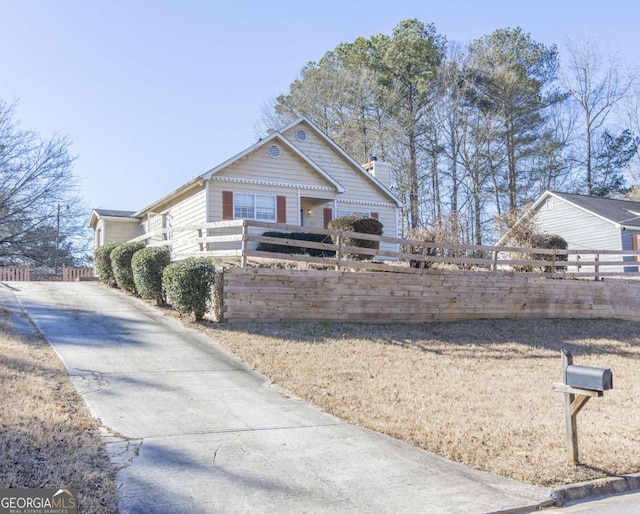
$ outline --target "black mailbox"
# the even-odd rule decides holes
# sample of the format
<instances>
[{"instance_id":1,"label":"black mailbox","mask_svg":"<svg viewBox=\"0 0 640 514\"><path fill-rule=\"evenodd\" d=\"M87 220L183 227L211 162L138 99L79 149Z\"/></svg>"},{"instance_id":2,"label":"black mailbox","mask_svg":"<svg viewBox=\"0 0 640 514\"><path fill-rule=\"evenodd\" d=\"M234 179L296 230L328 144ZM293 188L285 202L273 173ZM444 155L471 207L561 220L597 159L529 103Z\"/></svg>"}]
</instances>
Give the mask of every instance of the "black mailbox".
<instances>
[{"instance_id":1,"label":"black mailbox","mask_svg":"<svg viewBox=\"0 0 640 514\"><path fill-rule=\"evenodd\" d=\"M566 385L577 388L598 391L603 391L613 389L612 371L608 369L576 365L568 365L566 368Z\"/></svg>"}]
</instances>

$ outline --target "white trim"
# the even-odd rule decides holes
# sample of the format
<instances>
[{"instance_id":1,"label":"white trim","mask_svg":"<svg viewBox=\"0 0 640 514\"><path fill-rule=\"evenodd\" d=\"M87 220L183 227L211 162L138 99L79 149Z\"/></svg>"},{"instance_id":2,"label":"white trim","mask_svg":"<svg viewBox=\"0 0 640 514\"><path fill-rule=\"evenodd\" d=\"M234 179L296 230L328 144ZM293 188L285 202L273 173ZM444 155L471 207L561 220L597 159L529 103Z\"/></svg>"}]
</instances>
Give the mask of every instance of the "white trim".
<instances>
[{"instance_id":1,"label":"white trim","mask_svg":"<svg viewBox=\"0 0 640 514\"><path fill-rule=\"evenodd\" d=\"M215 174L259 148L276 139L306 163L319 174L335 187L338 193L343 193L347 190L338 182L303 153L294 145L290 142L279 132L274 132L268 137L262 140L241 152L235 156L203 174L200 178L207 179L212 179Z\"/></svg>"},{"instance_id":2,"label":"white trim","mask_svg":"<svg viewBox=\"0 0 640 514\"><path fill-rule=\"evenodd\" d=\"M139 222L140 220L139 218L131 217L126 217L106 216L100 216L100 220L118 221L135 222Z\"/></svg>"},{"instance_id":3,"label":"white trim","mask_svg":"<svg viewBox=\"0 0 640 514\"><path fill-rule=\"evenodd\" d=\"M276 143L272 144L268 147L268 155L273 158L276 159L280 158L281 154L281 150L279 146Z\"/></svg>"},{"instance_id":4,"label":"white trim","mask_svg":"<svg viewBox=\"0 0 640 514\"><path fill-rule=\"evenodd\" d=\"M620 224L612 220L594 212L588 209L578 205L550 191L544 192L549 195L549 196L562 201L582 211L590 214L612 225L617 228L621 228ZM534 206L539 203L537 201Z\"/></svg>"},{"instance_id":5,"label":"white trim","mask_svg":"<svg viewBox=\"0 0 640 514\"><path fill-rule=\"evenodd\" d=\"M360 205L366 205L380 207L387 207L398 208L395 204L383 202L370 201L362 200L356 200L341 198L337 198L336 201L342 204L346 203Z\"/></svg>"},{"instance_id":6,"label":"white trim","mask_svg":"<svg viewBox=\"0 0 640 514\"><path fill-rule=\"evenodd\" d=\"M277 195L267 195L259 193L248 193L244 192L234 191L233 194L233 220L243 220L247 219L251 220L277 223L278 209ZM253 217L236 217L236 195L253 196ZM257 197L268 198L273 199L274 209L274 219L260 219L256 217L257 210L258 210L256 201Z\"/></svg>"},{"instance_id":7,"label":"white trim","mask_svg":"<svg viewBox=\"0 0 640 514\"><path fill-rule=\"evenodd\" d=\"M209 179L227 182L234 182L238 183L271 186L292 188L312 190L335 192L335 189L327 186L319 186L303 184L288 183L247 178L217 176L213 176Z\"/></svg>"},{"instance_id":8,"label":"white trim","mask_svg":"<svg viewBox=\"0 0 640 514\"><path fill-rule=\"evenodd\" d=\"M210 181L208 180L206 181L205 182L205 222L209 222L210 220L210 211L211 207L210 196Z\"/></svg>"}]
</instances>

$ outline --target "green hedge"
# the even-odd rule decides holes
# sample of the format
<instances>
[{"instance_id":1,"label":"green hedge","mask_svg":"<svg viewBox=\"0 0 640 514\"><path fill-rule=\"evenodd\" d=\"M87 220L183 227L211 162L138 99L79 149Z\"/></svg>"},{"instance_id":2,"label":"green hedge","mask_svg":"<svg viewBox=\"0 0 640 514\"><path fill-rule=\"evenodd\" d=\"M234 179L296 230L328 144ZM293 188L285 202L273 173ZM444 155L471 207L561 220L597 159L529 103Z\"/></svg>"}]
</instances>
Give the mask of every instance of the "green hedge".
<instances>
[{"instance_id":1,"label":"green hedge","mask_svg":"<svg viewBox=\"0 0 640 514\"><path fill-rule=\"evenodd\" d=\"M170 264L170 251L168 247L146 247L139 250L133 254L131 261L131 265L134 283L136 292L143 298L152 299L156 300L157 305L163 305L165 302L162 277L164 268Z\"/></svg>"},{"instance_id":2,"label":"green hedge","mask_svg":"<svg viewBox=\"0 0 640 514\"><path fill-rule=\"evenodd\" d=\"M355 232L377 235L382 235L383 229L383 224L376 219L367 216L355 215L349 215L336 218L329 223L328 228L332 230ZM379 249L379 241L375 241L352 238L344 238L343 244L349 246L354 246L362 248ZM344 257L356 260L363 260L372 259L372 255L347 252ZM334 244L336 242L334 236Z\"/></svg>"},{"instance_id":3,"label":"green hedge","mask_svg":"<svg viewBox=\"0 0 640 514\"><path fill-rule=\"evenodd\" d=\"M111 252L122 243L116 242L110 242L98 248L94 252L94 267L99 280L105 284L112 287L116 287L116 283L113 271L111 259Z\"/></svg>"},{"instance_id":4,"label":"green hedge","mask_svg":"<svg viewBox=\"0 0 640 514\"><path fill-rule=\"evenodd\" d=\"M538 233L531 236L531 246L534 248L557 249L568 249L568 244L566 240L560 236L555 234ZM558 261L568 261L568 255L564 254L555 256L548 254L532 254L531 257L533 260ZM548 272L561 271L565 270L567 267L557 267L553 268L550 266L548 267L544 267L544 271Z\"/></svg>"},{"instance_id":5,"label":"green hedge","mask_svg":"<svg viewBox=\"0 0 640 514\"><path fill-rule=\"evenodd\" d=\"M209 259L201 258L190 258L185 260L172 263L165 268L163 274L163 284L167 299L173 308L182 314L194 314L196 321L201 321L211 301L211 290L215 280L215 268Z\"/></svg>"},{"instance_id":6,"label":"green hedge","mask_svg":"<svg viewBox=\"0 0 640 514\"><path fill-rule=\"evenodd\" d=\"M257 247L257 251L261 251L291 254L304 254L316 257L331 257L335 256L335 251L310 248L298 247L268 243L259 243ZM261 235L268 237L297 240L295 241L305 241L321 243L332 243L330 236L321 234L317 234L297 232L290 233L274 231L267 231Z\"/></svg>"},{"instance_id":7,"label":"green hedge","mask_svg":"<svg viewBox=\"0 0 640 514\"><path fill-rule=\"evenodd\" d=\"M134 254L145 246L143 242L129 242L121 244L112 251L111 256L111 260L114 278L118 287L123 290L135 293L135 286L131 264L131 260Z\"/></svg>"}]
</instances>

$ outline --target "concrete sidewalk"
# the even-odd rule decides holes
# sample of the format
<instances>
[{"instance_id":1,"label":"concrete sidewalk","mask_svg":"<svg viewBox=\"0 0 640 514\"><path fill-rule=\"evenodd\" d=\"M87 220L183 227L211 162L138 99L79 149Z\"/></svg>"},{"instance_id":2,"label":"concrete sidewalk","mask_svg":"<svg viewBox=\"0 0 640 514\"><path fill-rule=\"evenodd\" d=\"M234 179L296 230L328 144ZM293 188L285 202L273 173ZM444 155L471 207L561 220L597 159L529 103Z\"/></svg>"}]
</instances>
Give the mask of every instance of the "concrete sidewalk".
<instances>
[{"instance_id":1,"label":"concrete sidewalk","mask_svg":"<svg viewBox=\"0 0 640 514\"><path fill-rule=\"evenodd\" d=\"M14 323L22 332L32 329L29 319L49 340L63 360L94 416L102 420L111 456L120 468L118 479L122 482L120 507L123 513L313 512L419 512L484 513L537 504L549 498L550 490L531 486L467 468L388 437L344 423L278 389L205 336L163 315L144 303L95 283L11 283L10 287L0 285L0 304L12 310Z\"/></svg>"}]
</instances>

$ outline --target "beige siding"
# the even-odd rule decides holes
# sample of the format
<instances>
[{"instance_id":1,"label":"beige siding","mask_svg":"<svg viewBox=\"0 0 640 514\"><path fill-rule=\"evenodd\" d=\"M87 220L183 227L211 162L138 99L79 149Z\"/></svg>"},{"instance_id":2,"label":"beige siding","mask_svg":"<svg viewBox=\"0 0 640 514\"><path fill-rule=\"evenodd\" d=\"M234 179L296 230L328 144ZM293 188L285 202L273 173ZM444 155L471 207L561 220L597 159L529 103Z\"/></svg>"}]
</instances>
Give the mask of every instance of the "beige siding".
<instances>
[{"instance_id":1,"label":"beige siding","mask_svg":"<svg viewBox=\"0 0 640 514\"><path fill-rule=\"evenodd\" d=\"M167 227L175 227L187 225L206 223L206 191L204 187L181 197L177 202L164 212ZM181 232L172 236L174 241L173 248L173 252L185 252L196 251L200 248L197 243L185 241L197 236L197 232L193 231L188 232Z\"/></svg>"},{"instance_id":2,"label":"beige siding","mask_svg":"<svg viewBox=\"0 0 640 514\"><path fill-rule=\"evenodd\" d=\"M278 196L284 196L286 199L286 213L287 223L294 224L299 224L299 212L298 189L294 188L285 188L274 186L269 186L258 184L219 181L214 179L210 182L209 193L210 217L209 221L222 221L223 217L222 206L222 191L231 191L235 193L241 193Z\"/></svg>"},{"instance_id":3,"label":"beige siding","mask_svg":"<svg viewBox=\"0 0 640 514\"><path fill-rule=\"evenodd\" d=\"M268 152L270 144L259 147L253 152L218 172L215 176L219 178L228 178L250 180L272 181L280 184L303 185L312 188L335 188L330 182L316 171L306 162L280 142L273 142L281 149L281 156L276 159L271 157ZM330 197L331 191L324 191L324 194Z\"/></svg>"},{"instance_id":4,"label":"beige siding","mask_svg":"<svg viewBox=\"0 0 640 514\"><path fill-rule=\"evenodd\" d=\"M343 157L332 148L311 129L304 124L293 127L283 134L287 139L343 186L347 190L340 196L344 199L361 200L372 202L383 202L388 203L394 201L383 193L376 184L367 178L364 171L358 170ZM306 131L307 137L306 141L298 141L295 136L295 131L301 128Z\"/></svg>"},{"instance_id":5,"label":"beige siding","mask_svg":"<svg viewBox=\"0 0 640 514\"><path fill-rule=\"evenodd\" d=\"M138 227L137 223L133 222L110 220L104 220L104 233L106 243L115 241L120 242L126 242L138 236Z\"/></svg>"},{"instance_id":6,"label":"beige siding","mask_svg":"<svg viewBox=\"0 0 640 514\"><path fill-rule=\"evenodd\" d=\"M304 123L293 127L284 133L284 137L317 164L347 190L338 196L337 209L342 210L360 212L377 212L383 227L384 235L397 236L397 209L393 203L393 199L387 195L372 181L367 177L366 172L355 168L345 157L341 155L312 129ZM319 212L309 221L312 226L322 226L323 222L319 217L323 213ZM299 141L295 135L296 131L302 128L306 132L307 140ZM395 245L383 244L383 249L396 250Z\"/></svg>"},{"instance_id":7,"label":"beige siding","mask_svg":"<svg viewBox=\"0 0 640 514\"><path fill-rule=\"evenodd\" d=\"M337 202L338 207L338 211L342 211L363 212L367 214L376 213L378 214L378 220L383 224L383 234L391 237L395 237L397 233L397 212L395 207L365 205L358 203L350 203L342 201ZM397 251L397 245L388 243L381 243L380 248L382 250Z\"/></svg>"}]
</instances>

